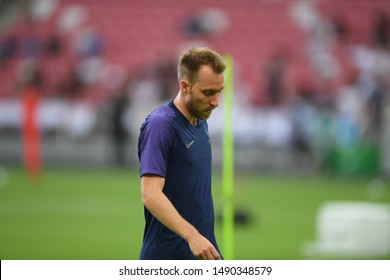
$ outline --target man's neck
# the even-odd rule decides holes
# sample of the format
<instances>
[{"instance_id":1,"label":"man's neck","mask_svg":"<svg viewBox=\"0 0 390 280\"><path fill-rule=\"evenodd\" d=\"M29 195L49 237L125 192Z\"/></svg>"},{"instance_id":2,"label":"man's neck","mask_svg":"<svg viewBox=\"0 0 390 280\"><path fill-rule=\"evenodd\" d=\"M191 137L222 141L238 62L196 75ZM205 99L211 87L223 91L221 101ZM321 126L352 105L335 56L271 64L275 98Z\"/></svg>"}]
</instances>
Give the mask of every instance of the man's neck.
<instances>
[{"instance_id":1,"label":"man's neck","mask_svg":"<svg viewBox=\"0 0 390 280\"><path fill-rule=\"evenodd\" d=\"M197 126L198 122L198 120L196 117L192 116L187 107L185 103L184 98L181 94L180 91L173 101L174 104L178 109L186 118L193 126Z\"/></svg>"}]
</instances>

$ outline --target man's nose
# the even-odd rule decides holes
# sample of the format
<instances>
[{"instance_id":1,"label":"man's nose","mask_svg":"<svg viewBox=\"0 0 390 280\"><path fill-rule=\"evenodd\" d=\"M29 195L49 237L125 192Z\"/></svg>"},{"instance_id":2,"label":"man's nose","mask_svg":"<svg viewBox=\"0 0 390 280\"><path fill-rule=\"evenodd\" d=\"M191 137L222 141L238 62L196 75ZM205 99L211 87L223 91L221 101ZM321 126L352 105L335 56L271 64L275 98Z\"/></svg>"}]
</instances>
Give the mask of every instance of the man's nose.
<instances>
[{"instance_id":1,"label":"man's nose","mask_svg":"<svg viewBox=\"0 0 390 280\"><path fill-rule=\"evenodd\" d=\"M216 95L213 95L210 101L210 104L215 108L219 106L219 94L214 94Z\"/></svg>"}]
</instances>

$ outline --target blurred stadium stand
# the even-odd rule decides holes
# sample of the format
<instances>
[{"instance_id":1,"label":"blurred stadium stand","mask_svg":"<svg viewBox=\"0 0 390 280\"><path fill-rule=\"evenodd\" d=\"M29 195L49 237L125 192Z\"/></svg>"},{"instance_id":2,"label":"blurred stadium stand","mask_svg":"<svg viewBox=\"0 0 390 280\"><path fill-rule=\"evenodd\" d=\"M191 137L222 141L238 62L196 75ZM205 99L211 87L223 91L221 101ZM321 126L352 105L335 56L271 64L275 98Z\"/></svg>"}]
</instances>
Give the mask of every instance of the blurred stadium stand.
<instances>
[{"instance_id":1,"label":"blurred stadium stand","mask_svg":"<svg viewBox=\"0 0 390 280\"><path fill-rule=\"evenodd\" d=\"M308 172L322 170L358 173L362 172L390 174L390 125L389 98L390 78L389 30L390 2L386 0L332 0L310 1L264 0L221 1L217 0L180 1L90 0L46 0L24 1L1 1L0 9L0 164L21 163L21 87L34 76L41 91L38 119L42 134L43 161L48 165L57 164L109 165L115 163L115 154L124 153L128 164L136 164L136 140L141 122L151 109L173 97L178 91L175 70L178 53L190 45L207 45L224 54L232 54L235 62L235 120L236 168L276 171ZM210 130L215 140L215 162L218 167L221 160L220 149L223 109L218 109L210 120ZM127 95L125 108L114 105L123 102L123 95ZM114 108L121 108L120 115L115 117ZM117 158L117 163L123 163L123 159Z\"/></svg>"}]
</instances>

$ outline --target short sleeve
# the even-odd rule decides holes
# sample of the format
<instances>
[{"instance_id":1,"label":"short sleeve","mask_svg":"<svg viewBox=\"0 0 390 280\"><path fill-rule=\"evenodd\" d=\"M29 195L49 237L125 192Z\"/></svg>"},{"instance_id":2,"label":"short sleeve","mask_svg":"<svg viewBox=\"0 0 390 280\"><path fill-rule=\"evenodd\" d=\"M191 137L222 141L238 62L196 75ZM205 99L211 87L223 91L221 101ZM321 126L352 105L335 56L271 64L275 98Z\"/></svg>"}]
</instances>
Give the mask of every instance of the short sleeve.
<instances>
[{"instance_id":1,"label":"short sleeve","mask_svg":"<svg viewBox=\"0 0 390 280\"><path fill-rule=\"evenodd\" d=\"M165 178L167 170L167 163L169 158L169 154L174 142L174 132L172 126L167 119L159 117L153 117L148 119L147 119L141 127L138 146L138 153L140 164L140 175L141 177L147 174L151 174L161 176Z\"/></svg>"}]
</instances>

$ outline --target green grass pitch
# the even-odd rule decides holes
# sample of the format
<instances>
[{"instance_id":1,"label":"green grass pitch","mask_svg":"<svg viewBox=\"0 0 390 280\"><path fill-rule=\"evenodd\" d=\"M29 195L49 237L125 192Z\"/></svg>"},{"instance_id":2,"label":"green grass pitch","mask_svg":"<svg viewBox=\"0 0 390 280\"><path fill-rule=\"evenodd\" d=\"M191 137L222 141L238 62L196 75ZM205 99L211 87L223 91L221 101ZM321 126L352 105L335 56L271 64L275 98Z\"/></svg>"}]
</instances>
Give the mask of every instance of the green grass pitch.
<instances>
[{"instance_id":1,"label":"green grass pitch","mask_svg":"<svg viewBox=\"0 0 390 280\"><path fill-rule=\"evenodd\" d=\"M138 259L144 225L138 173L134 170L94 169L46 169L40 184L32 185L22 169L11 168L6 173L2 172L0 190L0 259L76 259L109 260ZM347 178L280 176L272 175L236 174L234 201L236 209L248 214L249 220L248 224L237 224L234 233L234 259L306 259L301 250L305 242L316 240L315 221L318 208L322 202L347 200L370 201L368 189L370 178ZM216 214L220 213L223 201L222 194L221 177L215 173L213 186ZM386 182L382 194L375 201L383 203L390 203L390 185ZM222 240L221 224L217 221L216 228L217 239ZM220 246L223 252L223 245L220 240Z\"/></svg>"}]
</instances>

